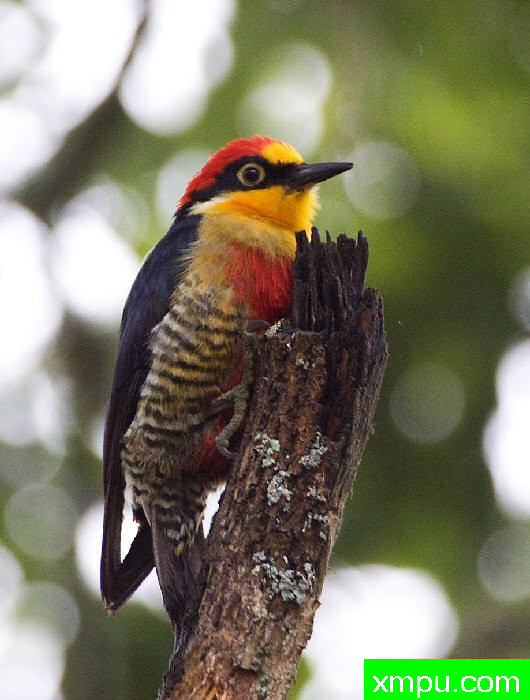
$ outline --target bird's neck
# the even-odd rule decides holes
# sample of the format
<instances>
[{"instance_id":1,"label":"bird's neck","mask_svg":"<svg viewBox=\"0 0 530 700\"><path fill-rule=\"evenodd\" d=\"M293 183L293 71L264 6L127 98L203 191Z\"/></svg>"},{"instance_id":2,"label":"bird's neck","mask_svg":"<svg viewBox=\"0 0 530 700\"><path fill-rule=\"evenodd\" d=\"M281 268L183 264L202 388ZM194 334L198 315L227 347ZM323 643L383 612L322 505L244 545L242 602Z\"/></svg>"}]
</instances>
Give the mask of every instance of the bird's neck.
<instances>
[{"instance_id":1,"label":"bird's neck","mask_svg":"<svg viewBox=\"0 0 530 700\"><path fill-rule=\"evenodd\" d=\"M198 240L190 266L190 272L197 274L204 285L213 287L226 286L234 293L238 302L247 309L247 316L272 323L289 313L292 294L292 265L296 248L295 232L246 217L223 215L219 216L204 216L199 226Z\"/></svg>"},{"instance_id":2,"label":"bird's neck","mask_svg":"<svg viewBox=\"0 0 530 700\"><path fill-rule=\"evenodd\" d=\"M253 225L254 229L264 228L271 237L270 241L273 246L277 243L276 232L283 231L290 232L309 229L315 214L319 207L318 196L315 188L287 191L284 187L274 186L261 189L254 189L247 191L235 191L218 195L205 202L198 202L192 206L191 211L213 221L227 220L238 224L237 228L246 228Z\"/></svg>"}]
</instances>

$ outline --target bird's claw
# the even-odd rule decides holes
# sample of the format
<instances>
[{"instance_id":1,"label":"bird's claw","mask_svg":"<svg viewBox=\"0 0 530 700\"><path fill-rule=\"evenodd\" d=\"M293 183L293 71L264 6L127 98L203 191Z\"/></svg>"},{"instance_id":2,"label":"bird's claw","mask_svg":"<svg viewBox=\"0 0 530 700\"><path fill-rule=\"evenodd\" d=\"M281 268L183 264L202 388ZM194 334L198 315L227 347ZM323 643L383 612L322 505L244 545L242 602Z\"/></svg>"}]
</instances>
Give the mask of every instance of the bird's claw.
<instances>
[{"instance_id":1,"label":"bird's claw","mask_svg":"<svg viewBox=\"0 0 530 700\"><path fill-rule=\"evenodd\" d=\"M240 427L245 415L247 409L249 394L249 388L250 384L246 381L249 377L245 377L246 369L241 383L219 398L224 405L233 403L234 407L234 412L232 418L215 439L216 445L220 453L228 459L235 459L235 454L228 449L230 440ZM228 393L231 396L227 397Z\"/></svg>"},{"instance_id":2,"label":"bird's claw","mask_svg":"<svg viewBox=\"0 0 530 700\"><path fill-rule=\"evenodd\" d=\"M244 332L243 339L245 354L244 372L240 384L234 387L220 396L213 402L212 413L216 414L231 404L235 407L232 418L215 439L217 448L221 455L228 459L234 459L236 455L228 449L230 440L240 427L246 414L250 392L250 388L254 381L254 335L268 329L271 325L262 320L254 320L249 322Z\"/></svg>"},{"instance_id":3,"label":"bird's claw","mask_svg":"<svg viewBox=\"0 0 530 700\"><path fill-rule=\"evenodd\" d=\"M229 460L235 459L236 453L229 450L222 444L219 438L222 436L217 436L215 440L217 449L222 456ZM223 444L225 441L223 439Z\"/></svg>"}]
</instances>

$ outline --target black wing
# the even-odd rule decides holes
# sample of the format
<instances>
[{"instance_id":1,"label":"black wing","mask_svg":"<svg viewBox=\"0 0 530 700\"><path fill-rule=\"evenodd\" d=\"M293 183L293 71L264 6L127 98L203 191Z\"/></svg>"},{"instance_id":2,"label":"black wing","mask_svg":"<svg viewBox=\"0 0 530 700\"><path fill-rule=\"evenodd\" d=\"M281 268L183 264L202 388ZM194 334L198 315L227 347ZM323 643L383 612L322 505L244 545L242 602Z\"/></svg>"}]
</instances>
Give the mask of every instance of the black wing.
<instances>
[{"instance_id":1,"label":"black wing","mask_svg":"<svg viewBox=\"0 0 530 700\"><path fill-rule=\"evenodd\" d=\"M168 310L171 296L186 264L186 253L197 238L198 216L189 216L175 221L166 236L159 242L146 259L130 291L124 310L121 323L118 352L106 420L103 452L104 472L104 517L101 568L101 590L104 602L109 611L115 611L132 593L154 566L150 528L142 514L137 514L140 519L139 530L126 558L121 562L121 534L125 485L121 462L122 439L135 415L141 388L149 370L151 359L148 345L152 329L160 322Z\"/></svg>"}]
</instances>

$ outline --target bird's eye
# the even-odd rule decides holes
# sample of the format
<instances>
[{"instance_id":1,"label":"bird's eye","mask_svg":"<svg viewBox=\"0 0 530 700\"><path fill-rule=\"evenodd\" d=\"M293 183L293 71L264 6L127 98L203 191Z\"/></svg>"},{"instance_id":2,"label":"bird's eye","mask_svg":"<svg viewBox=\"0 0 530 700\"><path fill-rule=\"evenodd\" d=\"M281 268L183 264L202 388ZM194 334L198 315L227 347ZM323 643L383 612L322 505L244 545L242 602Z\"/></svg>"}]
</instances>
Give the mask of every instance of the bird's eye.
<instances>
[{"instance_id":1,"label":"bird's eye","mask_svg":"<svg viewBox=\"0 0 530 700\"><path fill-rule=\"evenodd\" d=\"M244 185L248 187L253 187L262 182L265 177L265 169L259 164L255 163L251 163L244 166L238 171L237 176L238 180Z\"/></svg>"}]
</instances>

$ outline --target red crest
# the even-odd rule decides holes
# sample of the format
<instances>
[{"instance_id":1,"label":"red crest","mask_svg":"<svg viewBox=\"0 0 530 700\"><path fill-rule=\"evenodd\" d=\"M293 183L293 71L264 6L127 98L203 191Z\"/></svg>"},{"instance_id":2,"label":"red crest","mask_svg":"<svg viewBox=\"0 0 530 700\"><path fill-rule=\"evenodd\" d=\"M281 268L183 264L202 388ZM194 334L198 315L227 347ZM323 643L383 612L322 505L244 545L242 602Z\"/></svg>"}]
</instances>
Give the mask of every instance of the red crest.
<instances>
[{"instance_id":1,"label":"red crest","mask_svg":"<svg viewBox=\"0 0 530 700\"><path fill-rule=\"evenodd\" d=\"M193 192L211 187L215 182L216 177L231 163L246 157L260 155L267 146L275 142L275 140L267 137L257 135L251 138L233 140L217 152L209 159L200 172L191 179L179 204L179 208L184 206L190 202Z\"/></svg>"}]
</instances>

